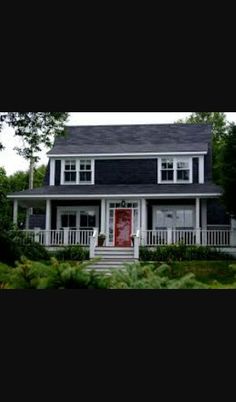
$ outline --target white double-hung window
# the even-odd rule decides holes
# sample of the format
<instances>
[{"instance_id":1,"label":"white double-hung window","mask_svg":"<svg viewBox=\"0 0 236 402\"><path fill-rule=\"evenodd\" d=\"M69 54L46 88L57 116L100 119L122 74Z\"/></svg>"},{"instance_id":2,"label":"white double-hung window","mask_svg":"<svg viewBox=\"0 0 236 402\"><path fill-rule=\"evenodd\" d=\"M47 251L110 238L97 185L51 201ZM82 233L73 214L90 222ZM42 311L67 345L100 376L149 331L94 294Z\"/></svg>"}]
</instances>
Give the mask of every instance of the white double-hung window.
<instances>
[{"instance_id":1,"label":"white double-hung window","mask_svg":"<svg viewBox=\"0 0 236 402\"><path fill-rule=\"evenodd\" d=\"M76 160L65 160L64 165L64 183L76 183L77 179L76 162Z\"/></svg>"},{"instance_id":2,"label":"white double-hung window","mask_svg":"<svg viewBox=\"0 0 236 402\"><path fill-rule=\"evenodd\" d=\"M192 183L192 158L186 157L164 157L159 159L158 168L158 183Z\"/></svg>"},{"instance_id":3,"label":"white double-hung window","mask_svg":"<svg viewBox=\"0 0 236 402\"><path fill-rule=\"evenodd\" d=\"M94 184L94 160L88 159L67 159L62 161L61 183L64 184Z\"/></svg>"}]
</instances>

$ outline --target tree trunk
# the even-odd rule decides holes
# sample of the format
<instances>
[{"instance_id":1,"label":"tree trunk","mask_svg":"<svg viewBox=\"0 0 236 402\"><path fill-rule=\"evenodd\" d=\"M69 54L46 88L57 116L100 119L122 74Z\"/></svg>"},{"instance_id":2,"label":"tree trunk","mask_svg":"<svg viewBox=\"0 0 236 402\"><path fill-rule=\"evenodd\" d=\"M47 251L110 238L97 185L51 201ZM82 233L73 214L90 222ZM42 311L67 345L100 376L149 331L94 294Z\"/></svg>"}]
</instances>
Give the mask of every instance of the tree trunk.
<instances>
[{"instance_id":1,"label":"tree trunk","mask_svg":"<svg viewBox=\"0 0 236 402\"><path fill-rule=\"evenodd\" d=\"M30 160L29 175L29 188L30 190L33 189L34 172L34 166L35 162L33 156Z\"/></svg>"},{"instance_id":2,"label":"tree trunk","mask_svg":"<svg viewBox=\"0 0 236 402\"><path fill-rule=\"evenodd\" d=\"M32 156L30 160L29 173L29 188L30 190L33 189L34 175L34 169L35 161L33 157ZM33 208L29 208L28 211L28 218L29 220L29 216L33 214Z\"/></svg>"}]
</instances>

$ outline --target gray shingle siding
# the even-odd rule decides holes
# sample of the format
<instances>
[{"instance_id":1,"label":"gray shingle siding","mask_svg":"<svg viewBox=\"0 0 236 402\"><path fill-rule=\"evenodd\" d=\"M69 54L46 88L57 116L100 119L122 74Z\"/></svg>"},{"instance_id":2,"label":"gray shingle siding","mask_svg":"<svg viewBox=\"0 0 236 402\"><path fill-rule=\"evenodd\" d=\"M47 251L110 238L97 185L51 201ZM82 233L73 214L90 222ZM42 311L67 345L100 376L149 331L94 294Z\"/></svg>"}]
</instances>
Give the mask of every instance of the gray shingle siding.
<instances>
[{"instance_id":1,"label":"gray shingle siding","mask_svg":"<svg viewBox=\"0 0 236 402\"><path fill-rule=\"evenodd\" d=\"M227 213L224 206L222 204L219 199L208 199L207 202L207 224L210 225L230 225L230 217Z\"/></svg>"},{"instance_id":2,"label":"gray shingle siding","mask_svg":"<svg viewBox=\"0 0 236 402\"><path fill-rule=\"evenodd\" d=\"M209 181L212 180L212 148L211 144L209 144L208 151L207 155L204 156L204 173L205 181Z\"/></svg>"},{"instance_id":3,"label":"gray shingle siding","mask_svg":"<svg viewBox=\"0 0 236 402\"><path fill-rule=\"evenodd\" d=\"M29 229L32 230L35 228L39 228L43 230L45 229L45 219L46 219L44 214L34 214L29 216Z\"/></svg>"},{"instance_id":4,"label":"gray shingle siding","mask_svg":"<svg viewBox=\"0 0 236 402\"><path fill-rule=\"evenodd\" d=\"M122 160L95 160L95 184L101 185L104 184L108 185L109 184L157 184L157 159L124 159Z\"/></svg>"}]
</instances>

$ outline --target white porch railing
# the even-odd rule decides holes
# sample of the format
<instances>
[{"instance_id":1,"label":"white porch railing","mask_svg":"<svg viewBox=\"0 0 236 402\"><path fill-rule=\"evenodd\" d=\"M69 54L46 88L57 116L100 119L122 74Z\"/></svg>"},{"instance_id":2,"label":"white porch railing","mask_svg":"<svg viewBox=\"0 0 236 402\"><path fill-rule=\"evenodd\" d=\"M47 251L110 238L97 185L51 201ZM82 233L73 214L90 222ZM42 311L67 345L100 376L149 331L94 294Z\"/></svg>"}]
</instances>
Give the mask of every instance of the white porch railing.
<instances>
[{"instance_id":1,"label":"white porch railing","mask_svg":"<svg viewBox=\"0 0 236 402\"><path fill-rule=\"evenodd\" d=\"M26 244L29 239L32 241L37 242L42 245L47 246L59 246L76 245L89 246L90 242L90 238L93 234L93 229L73 230L63 229L65 230L52 230L48 231L44 230L23 230L22 232L25 236L19 237L19 241L21 244L24 243Z\"/></svg>"},{"instance_id":2,"label":"white porch railing","mask_svg":"<svg viewBox=\"0 0 236 402\"><path fill-rule=\"evenodd\" d=\"M150 230L142 231L141 236L141 244L144 246L160 246L181 243L188 246L195 245L214 246L223 247L236 246L235 241L235 231L228 229L208 230L200 229L186 230L168 229L166 230Z\"/></svg>"}]
</instances>

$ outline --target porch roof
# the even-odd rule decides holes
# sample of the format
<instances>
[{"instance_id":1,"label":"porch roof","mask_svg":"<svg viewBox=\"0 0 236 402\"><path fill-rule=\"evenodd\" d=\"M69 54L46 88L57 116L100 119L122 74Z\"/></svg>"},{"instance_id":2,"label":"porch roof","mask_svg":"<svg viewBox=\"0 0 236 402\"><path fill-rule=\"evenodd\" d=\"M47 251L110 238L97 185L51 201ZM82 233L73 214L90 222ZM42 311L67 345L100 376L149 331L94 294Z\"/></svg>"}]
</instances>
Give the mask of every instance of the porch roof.
<instances>
[{"instance_id":1,"label":"porch roof","mask_svg":"<svg viewBox=\"0 0 236 402\"><path fill-rule=\"evenodd\" d=\"M76 198L107 198L116 196L123 197L136 197L138 196L159 198L170 197L174 197L178 198L185 197L196 197L196 196L208 198L209 197L219 197L222 193L222 189L211 182L208 182L203 184L144 184L122 185L72 185L50 186L46 186L42 187L9 194L7 198L20 199L35 199L39 198L43 199L52 198Z\"/></svg>"}]
</instances>

